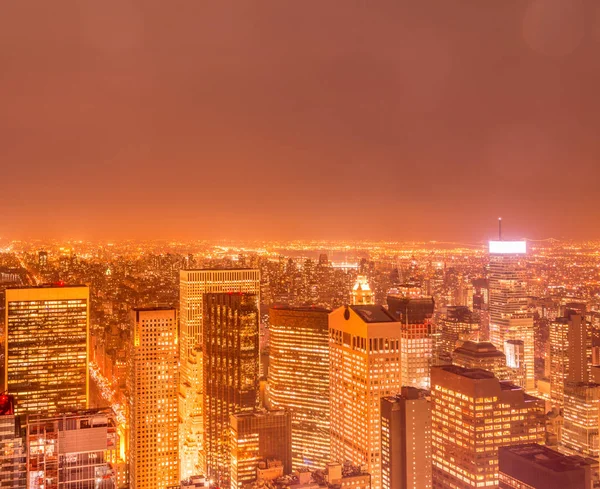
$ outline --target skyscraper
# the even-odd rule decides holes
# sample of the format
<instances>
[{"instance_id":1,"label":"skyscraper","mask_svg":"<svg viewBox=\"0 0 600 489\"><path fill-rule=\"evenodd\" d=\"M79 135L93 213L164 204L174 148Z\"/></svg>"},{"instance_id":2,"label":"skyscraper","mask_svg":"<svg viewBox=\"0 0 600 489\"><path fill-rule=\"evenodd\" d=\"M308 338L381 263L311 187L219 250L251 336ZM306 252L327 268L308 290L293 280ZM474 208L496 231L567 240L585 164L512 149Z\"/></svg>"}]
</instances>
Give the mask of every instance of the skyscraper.
<instances>
[{"instance_id":1,"label":"skyscraper","mask_svg":"<svg viewBox=\"0 0 600 489\"><path fill-rule=\"evenodd\" d=\"M299 308L285 307L275 307L270 310L270 347L269 398L273 408L290 410L292 422L292 458L294 471L304 466L323 470L330 459L329 365L329 344L328 315L330 311L326 309L303 307Z\"/></svg>"},{"instance_id":2,"label":"skyscraper","mask_svg":"<svg viewBox=\"0 0 600 489\"><path fill-rule=\"evenodd\" d=\"M460 345L456 343L471 340L479 340L479 323L473 318L473 313L468 307L462 306L449 306L443 315L438 328L441 344L438 350L441 356L440 360L445 363L451 363L454 350Z\"/></svg>"},{"instance_id":3,"label":"skyscraper","mask_svg":"<svg viewBox=\"0 0 600 489\"><path fill-rule=\"evenodd\" d=\"M551 398L558 406L562 406L564 401L565 382L587 383L589 379L589 357L591 353L591 331L585 318L573 312L568 312L566 317L556 318L550 325L550 376Z\"/></svg>"},{"instance_id":4,"label":"skyscraper","mask_svg":"<svg viewBox=\"0 0 600 489\"><path fill-rule=\"evenodd\" d=\"M402 387L401 394L391 397L385 397L381 399L381 449L382 471L382 489L427 489L432 487L431 440L431 405L427 391L410 387Z\"/></svg>"},{"instance_id":5,"label":"skyscraper","mask_svg":"<svg viewBox=\"0 0 600 489\"><path fill-rule=\"evenodd\" d=\"M87 286L46 286L6 289L5 341L5 387L15 398L15 414L33 412L53 412L86 409L88 401L89 378L88 369L89 319L89 290Z\"/></svg>"},{"instance_id":6,"label":"skyscraper","mask_svg":"<svg viewBox=\"0 0 600 489\"><path fill-rule=\"evenodd\" d=\"M586 456L596 458L600 457L600 384L585 382L576 382L566 381L564 389L564 422L561 440L562 445L569 449L580 453Z\"/></svg>"},{"instance_id":7,"label":"skyscraper","mask_svg":"<svg viewBox=\"0 0 600 489\"><path fill-rule=\"evenodd\" d=\"M266 459L281 461L284 474L290 474L292 470L291 431L291 420L290 413L283 410L265 411L267 410L232 415L230 420L231 428L230 447L231 471L231 489L238 489L257 480L257 470L259 462Z\"/></svg>"},{"instance_id":8,"label":"skyscraper","mask_svg":"<svg viewBox=\"0 0 600 489\"><path fill-rule=\"evenodd\" d=\"M543 400L527 395L521 388L506 382L501 382L490 372L479 369L467 369L456 366L432 367L431 380L432 384L432 436L433 488L438 489L469 489L479 487L498 487L498 447L527 443L541 443L544 438L545 405Z\"/></svg>"},{"instance_id":9,"label":"skyscraper","mask_svg":"<svg viewBox=\"0 0 600 489\"><path fill-rule=\"evenodd\" d=\"M205 462L202 458L203 429L203 381L202 377L203 367L202 337L203 311L203 294L208 293L245 292L254 294L258 305L260 290L260 272L256 269L200 269L196 270L180 270L180 362L181 366L179 415L180 419L180 438L181 474L183 479L205 471Z\"/></svg>"},{"instance_id":10,"label":"skyscraper","mask_svg":"<svg viewBox=\"0 0 600 489\"><path fill-rule=\"evenodd\" d=\"M141 308L133 311L133 329L130 355L129 400L130 455L129 460L131 489L165 489L179 484L178 405L178 389L179 373L177 343L177 313L174 308Z\"/></svg>"},{"instance_id":11,"label":"skyscraper","mask_svg":"<svg viewBox=\"0 0 600 489\"><path fill-rule=\"evenodd\" d=\"M489 241L489 281L490 299L489 303L490 323L490 340L495 346L506 354L505 345L506 340L522 340L524 347L525 389L530 390L535 389L534 364L534 341L533 318L528 309L526 277L525 273L526 241Z\"/></svg>"},{"instance_id":12,"label":"skyscraper","mask_svg":"<svg viewBox=\"0 0 600 489\"><path fill-rule=\"evenodd\" d=\"M435 304L432 297L411 297L392 295L388 295L387 299L389 312L401 323L400 361L401 369L401 385L422 388L429 388L429 379L433 350L433 328L432 320Z\"/></svg>"},{"instance_id":13,"label":"skyscraper","mask_svg":"<svg viewBox=\"0 0 600 489\"><path fill-rule=\"evenodd\" d=\"M207 476L220 485L228 485L230 478L230 418L232 414L251 412L257 407L258 395L259 351L259 321L256 295L247 293L210 293L203 296L203 329L204 429L204 442L203 446L207 468Z\"/></svg>"},{"instance_id":14,"label":"skyscraper","mask_svg":"<svg viewBox=\"0 0 600 489\"><path fill-rule=\"evenodd\" d=\"M380 444L381 428L380 397L397 394L401 390L400 371L400 324L381 306L365 305L340 307L332 312L329 317L330 351L330 401L331 423L331 458L337 462L349 462L355 465L366 465L371 476L373 489L381 489L381 467Z\"/></svg>"}]
</instances>

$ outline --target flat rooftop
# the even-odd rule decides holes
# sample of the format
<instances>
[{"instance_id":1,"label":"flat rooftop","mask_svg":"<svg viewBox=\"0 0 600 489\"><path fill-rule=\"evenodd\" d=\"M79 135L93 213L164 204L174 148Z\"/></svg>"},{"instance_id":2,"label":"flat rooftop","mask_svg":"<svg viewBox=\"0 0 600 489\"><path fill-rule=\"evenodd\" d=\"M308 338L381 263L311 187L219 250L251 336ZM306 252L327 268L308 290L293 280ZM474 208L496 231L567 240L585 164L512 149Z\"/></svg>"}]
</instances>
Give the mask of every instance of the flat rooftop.
<instances>
[{"instance_id":1,"label":"flat rooftop","mask_svg":"<svg viewBox=\"0 0 600 489\"><path fill-rule=\"evenodd\" d=\"M586 458L579 456L572 456L564 455L547 447L537 444L526 444L507 447L501 447L500 450L505 451L518 456L532 463L546 468L555 472L565 472L579 469L586 466L595 464L595 460Z\"/></svg>"},{"instance_id":2,"label":"flat rooftop","mask_svg":"<svg viewBox=\"0 0 600 489\"><path fill-rule=\"evenodd\" d=\"M454 365L447 365L445 366L437 367L445 371L459 375L468 378L475 380L479 380L492 379L496 378L492 372L485 370L477 368L474 369L466 368Z\"/></svg>"},{"instance_id":3,"label":"flat rooftop","mask_svg":"<svg viewBox=\"0 0 600 489\"><path fill-rule=\"evenodd\" d=\"M7 287L7 289L14 290L27 290L29 289L34 290L56 288L58 289L63 288L74 288L89 287L84 284L67 284L63 282L57 282L55 283L48 283L37 285L15 286Z\"/></svg>"},{"instance_id":4,"label":"flat rooftop","mask_svg":"<svg viewBox=\"0 0 600 489\"><path fill-rule=\"evenodd\" d=\"M300 306L278 305L273 305L270 309L279 310L297 312L321 312L328 313L333 312L329 309L318 306Z\"/></svg>"},{"instance_id":5,"label":"flat rooftop","mask_svg":"<svg viewBox=\"0 0 600 489\"><path fill-rule=\"evenodd\" d=\"M174 307L164 306L149 306L147 307L138 307L133 309L133 311L141 312L154 311L161 311L172 310L176 309Z\"/></svg>"}]
</instances>

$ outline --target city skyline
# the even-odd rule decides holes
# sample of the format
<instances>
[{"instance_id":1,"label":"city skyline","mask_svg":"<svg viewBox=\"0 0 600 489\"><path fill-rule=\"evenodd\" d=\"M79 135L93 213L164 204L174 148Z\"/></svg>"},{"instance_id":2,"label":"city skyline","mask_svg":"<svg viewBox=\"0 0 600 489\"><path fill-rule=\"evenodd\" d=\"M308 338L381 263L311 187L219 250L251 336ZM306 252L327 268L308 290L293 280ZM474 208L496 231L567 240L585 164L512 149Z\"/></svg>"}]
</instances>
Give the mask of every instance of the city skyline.
<instances>
[{"instance_id":1,"label":"city skyline","mask_svg":"<svg viewBox=\"0 0 600 489\"><path fill-rule=\"evenodd\" d=\"M20 0L0 7L0 332L0 489L39 489L600 489L600 228L600 195L593 183L600 180L600 1L554 0L328 2L156 0Z\"/></svg>"},{"instance_id":2,"label":"city skyline","mask_svg":"<svg viewBox=\"0 0 600 489\"><path fill-rule=\"evenodd\" d=\"M600 41L600 13L593 1L510 1L484 5L470 2L381 2L378 6L266 2L262 5L183 1L175 9L161 2L67 2L55 5L35 0L6 4L0 23L0 55L4 68L0 83L0 159L5 180L28 184L5 187L2 234L21 239L35 236L115 239L155 237L186 239L312 239L481 240L489 237L493 217L504 216L516 237L600 238L600 231L589 225L600 218L600 197L584 185L600 177L598 134L600 107L595 93L600 81L600 66L593 61ZM369 226L349 226L350 217ZM402 227L394 222L402 214Z\"/></svg>"}]
</instances>

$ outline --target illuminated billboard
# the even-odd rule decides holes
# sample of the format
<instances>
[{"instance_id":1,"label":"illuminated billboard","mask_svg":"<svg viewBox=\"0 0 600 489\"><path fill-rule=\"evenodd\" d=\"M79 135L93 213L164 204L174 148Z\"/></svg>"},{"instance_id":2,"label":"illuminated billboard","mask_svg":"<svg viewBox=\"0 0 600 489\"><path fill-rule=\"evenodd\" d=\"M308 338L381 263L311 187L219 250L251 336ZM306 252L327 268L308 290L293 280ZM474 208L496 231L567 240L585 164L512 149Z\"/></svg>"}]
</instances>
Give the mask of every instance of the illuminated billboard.
<instances>
[{"instance_id":1,"label":"illuminated billboard","mask_svg":"<svg viewBox=\"0 0 600 489\"><path fill-rule=\"evenodd\" d=\"M526 241L489 241L489 253L494 254L526 254Z\"/></svg>"}]
</instances>

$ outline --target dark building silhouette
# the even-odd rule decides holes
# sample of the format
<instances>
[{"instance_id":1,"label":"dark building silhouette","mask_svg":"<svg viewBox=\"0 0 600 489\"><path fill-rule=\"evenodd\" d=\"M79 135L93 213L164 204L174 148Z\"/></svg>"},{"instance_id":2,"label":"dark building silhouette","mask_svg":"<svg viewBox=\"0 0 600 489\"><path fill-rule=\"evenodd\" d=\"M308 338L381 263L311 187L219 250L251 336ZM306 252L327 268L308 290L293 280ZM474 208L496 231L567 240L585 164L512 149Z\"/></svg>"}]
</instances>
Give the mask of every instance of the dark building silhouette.
<instances>
[{"instance_id":1,"label":"dark building silhouette","mask_svg":"<svg viewBox=\"0 0 600 489\"><path fill-rule=\"evenodd\" d=\"M204 295L203 336L204 432L204 448L207 471L207 476L220 485L228 485L230 474L230 415L252 411L257 407L259 368L259 317L255 293L210 293Z\"/></svg>"},{"instance_id":2,"label":"dark building silhouette","mask_svg":"<svg viewBox=\"0 0 600 489\"><path fill-rule=\"evenodd\" d=\"M498 451L499 471L499 489L520 489L524 488L539 489L587 489L592 487L591 476L591 465L597 461L577 456L567 456L538 444L527 444L508 447L500 447Z\"/></svg>"}]
</instances>

